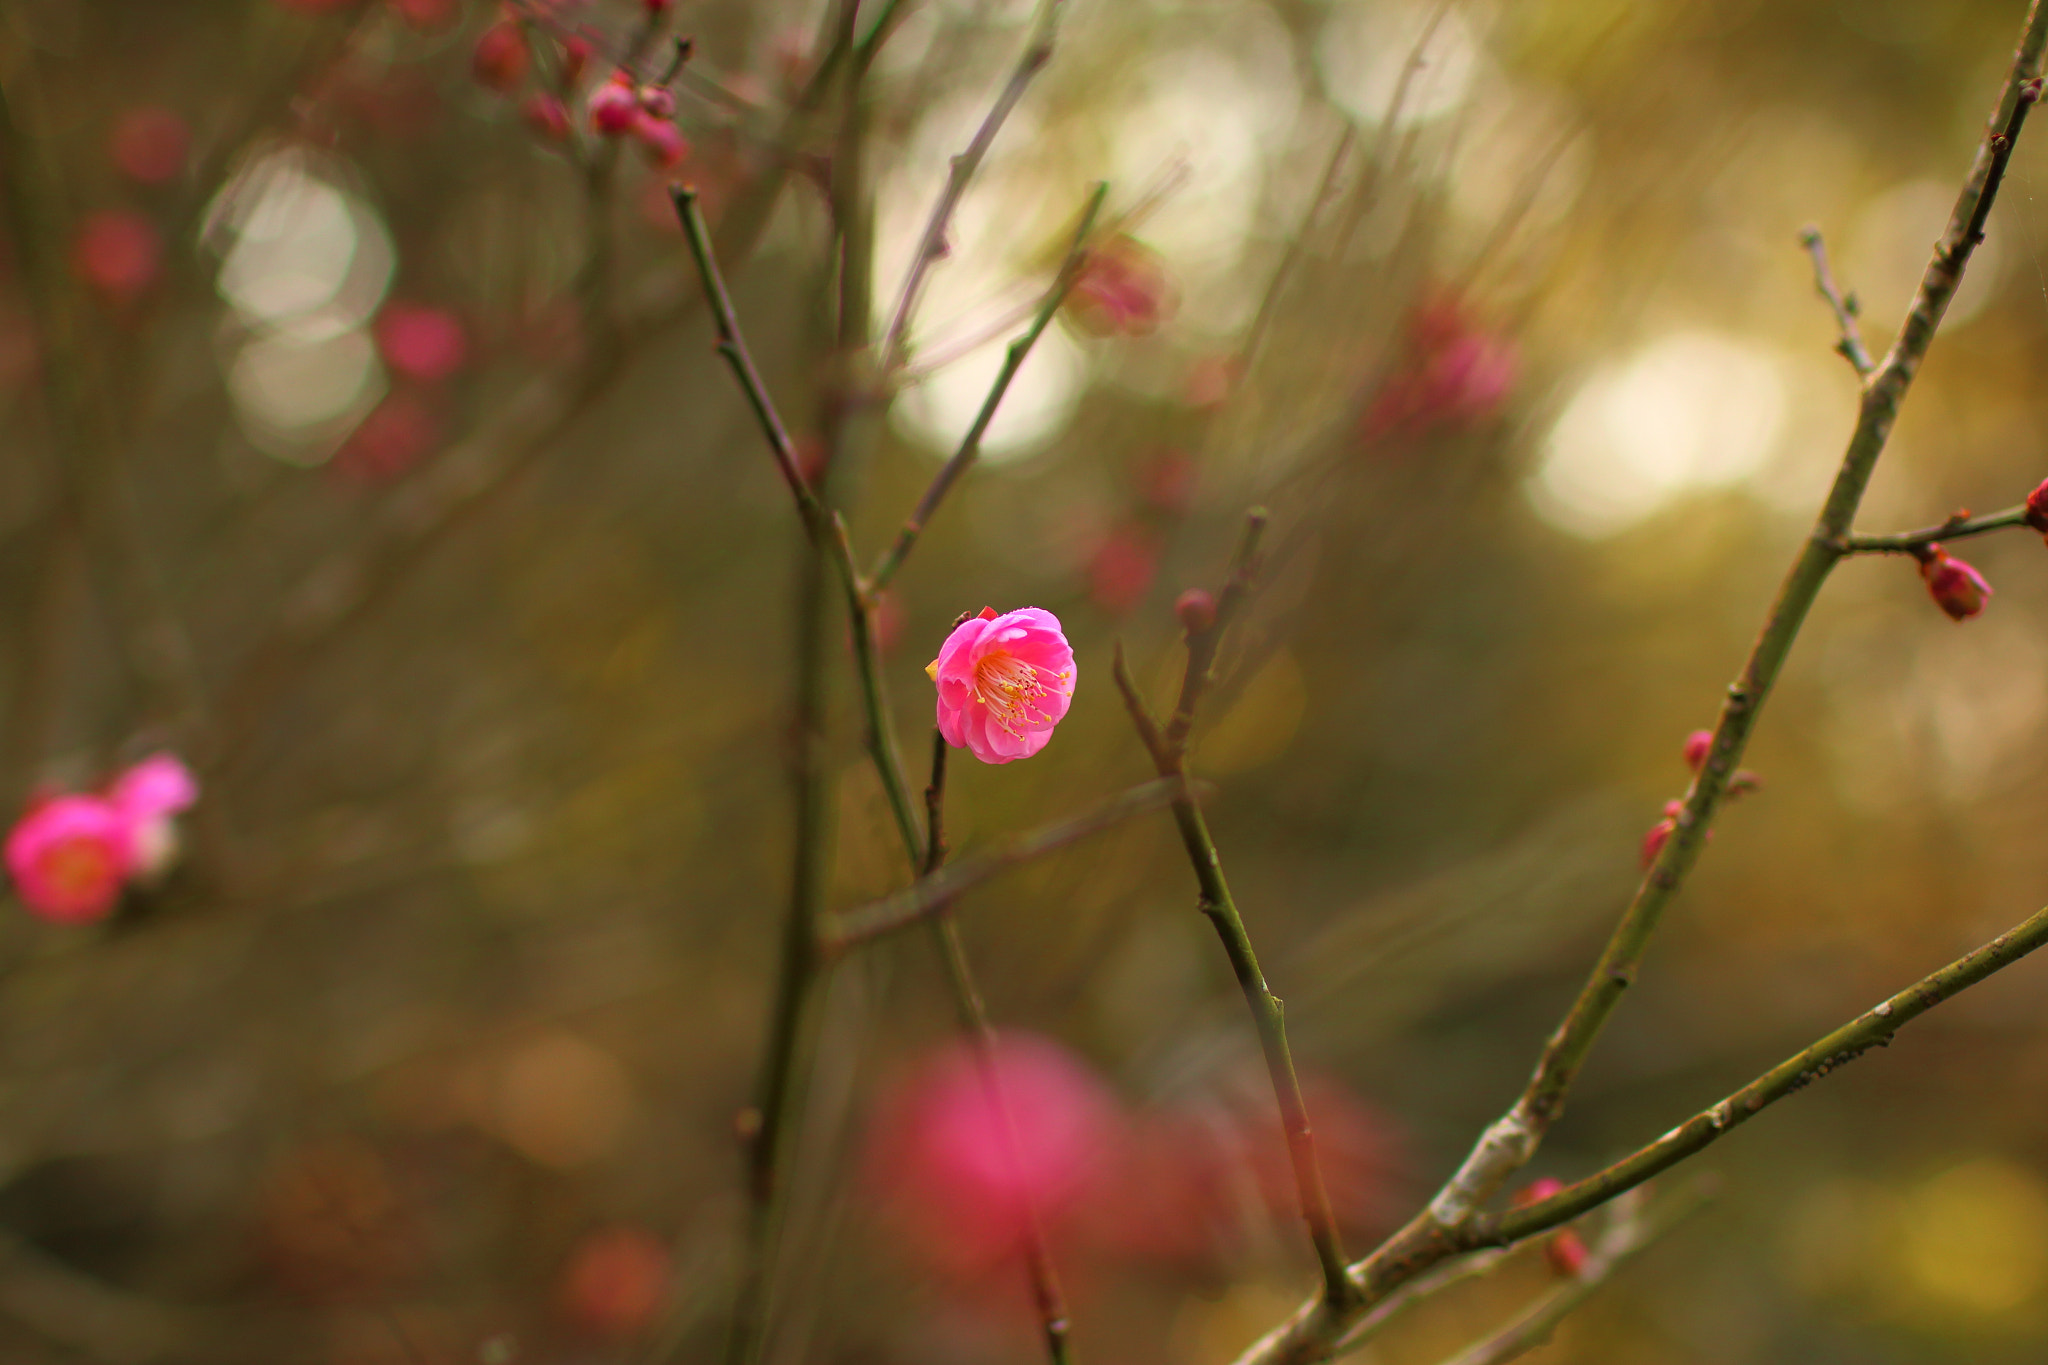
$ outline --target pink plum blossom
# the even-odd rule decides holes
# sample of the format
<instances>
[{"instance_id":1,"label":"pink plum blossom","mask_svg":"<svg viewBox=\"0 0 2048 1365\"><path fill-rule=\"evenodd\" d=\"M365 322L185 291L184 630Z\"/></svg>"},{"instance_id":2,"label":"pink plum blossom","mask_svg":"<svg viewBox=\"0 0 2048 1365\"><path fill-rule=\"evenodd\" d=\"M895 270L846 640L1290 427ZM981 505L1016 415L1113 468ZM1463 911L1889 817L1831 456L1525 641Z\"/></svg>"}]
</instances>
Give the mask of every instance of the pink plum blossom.
<instances>
[{"instance_id":1,"label":"pink plum blossom","mask_svg":"<svg viewBox=\"0 0 2048 1365\"><path fill-rule=\"evenodd\" d=\"M955 627L926 671L937 686L937 726L948 745L964 747L983 763L1000 764L1031 756L1043 748L1070 705L1076 673L1073 653L1056 617L1041 608L1029 607L997 616L991 608Z\"/></svg>"},{"instance_id":2,"label":"pink plum blossom","mask_svg":"<svg viewBox=\"0 0 2048 1365\"><path fill-rule=\"evenodd\" d=\"M86 923L102 919L111 911L136 863L133 822L114 801L87 794L66 794L35 804L10 831L4 846L5 864L24 905L34 914L56 923Z\"/></svg>"},{"instance_id":3,"label":"pink plum blossom","mask_svg":"<svg viewBox=\"0 0 2048 1365\"><path fill-rule=\"evenodd\" d=\"M173 817L191 806L199 796L196 780L183 762L169 753L158 753L139 762L118 776L109 790L108 800L127 822L134 856L132 872L145 880L163 874L175 858L178 846Z\"/></svg>"},{"instance_id":4,"label":"pink plum blossom","mask_svg":"<svg viewBox=\"0 0 2048 1365\"><path fill-rule=\"evenodd\" d=\"M1068 317L1080 331L1094 337L1150 335L1177 312L1179 294L1160 254L1127 235L1119 234L1089 254L1075 278L1066 302Z\"/></svg>"},{"instance_id":5,"label":"pink plum blossom","mask_svg":"<svg viewBox=\"0 0 2048 1365\"><path fill-rule=\"evenodd\" d=\"M630 73L617 70L588 97L587 108L593 130L601 134L616 136L631 131L642 112Z\"/></svg>"},{"instance_id":6,"label":"pink plum blossom","mask_svg":"<svg viewBox=\"0 0 2048 1365\"><path fill-rule=\"evenodd\" d=\"M1107 1157L1121 1147L1121 1118L1114 1098L1079 1059L1048 1039L1026 1034L1003 1034L997 1041L989 1070L966 1045L951 1045L928 1056L884 1097L875 1114L868 1174L877 1192L900 1220L908 1241L936 1265L970 1277L993 1270L1023 1251L1034 1219L1051 1231L1076 1214L1108 1170Z\"/></svg>"}]
</instances>

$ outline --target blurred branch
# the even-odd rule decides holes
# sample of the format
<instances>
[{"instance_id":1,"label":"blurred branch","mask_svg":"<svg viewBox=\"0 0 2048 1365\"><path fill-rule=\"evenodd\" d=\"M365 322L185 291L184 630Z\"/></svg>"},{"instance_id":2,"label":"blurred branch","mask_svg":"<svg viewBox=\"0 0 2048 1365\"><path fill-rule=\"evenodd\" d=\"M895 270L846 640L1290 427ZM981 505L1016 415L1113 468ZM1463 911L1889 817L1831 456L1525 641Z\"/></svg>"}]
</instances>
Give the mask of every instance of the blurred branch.
<instances>
[{"instance_id":1,"label":"blurred branch","mask_svg":"<svg viewBox=\"0 0 2048 1365\"><path fill-rule=\"evenodd\" d=\"M1939 525L1915 531L1883 535L1850 535L1838 542L1839 553L1846 555L1899 553L1908 554L1937 542L1968 538L2004 529L2028 525L2028 508L2024 504L1995 513L1972 517L1966 512L1958 512Z\"/></svg>"},{"instance_id":2,"label":"blurred branch","mask_svg":"<svg viewBox=\"0 0 2048 1365\"><path fill-rule=\"evenodd\" d=\"M1700 1209L1708 1197L1699 1181L1649 1210L1638 1210L1630 1200L1617 1201L1616 1216L1595 1243L1584 1265L1566 1281L1535 1300L1500 1331L1446 1361L1443 1365L1501 1365L1545 1344L1561 1322L1587 1300L1621 1268L1657 1242Z\"/></svg>"},{"instance_id":3,"label":"blurred branch","mask_svg":"<svg viewBox=\"0 0 2048 1365\"><path fill-rule=\"evenodd\" d=\"M1335 189L1338 177L1355 144L1357 125L1346 116L1336 143L1296 228L1290 236L1243 337L1232 370L1234 381L1249 372L1295 269L1307 249L1309 237ZM1406 82L1408 74L1405 69L1401 81Z\"/></svg>"},{"instance_id":4,"label":"blurred branch","mask_svg":"<svg viewBox=\"0 0 2048 1365\"><path fill-rule=\"evenodd\" d=\"M1828 304L1835 318L1840 334L1835 349L1847 359L1860 378L1867 378L1876 367L1861 338L1858 320L1859 309L1853 293L1845 296L1838 290L1831 271L1823 237L1817 225L1802 229L1799 240L1811 256L1816 290Z\"/></svg>"},{"instance_id":5,"label":"blurred branch","mask_svg":"<svg viewBox=\"0 0 2048 1365\"><path fill-rule=\"evenodd\" d=\"M1003 366L957 451L933 478L886 554L879 560L869 579L871 590L880 591L891 580L953 484L977 460L981 440L1007 392L1007 388L1061 304L1086 260L1088 238L1107 194L1108 184L1099 182L1084 209L1071 246L1030 327L1010 344Z\"/></svg>"},{"instance_id":6,"label":"blurred branch","mask_svg":"<svg viewBox=\"0 0 2048 1365\"><path fill-rule=\"evenodd\" d=\"M1300 1206L1323 1276L1322 1302L1334 1313L1347 1309L1358 1296L1347 1275L1339 1230L1316 1154L1312 1130L1286 1036L1283 1005L1265 979L1222 869L1220 858L1192 789L1185 785L1186 747L1201 697L1211 681L1216 652L1260 563L1259 546L1267 523L1264 509L1250 511L1225 587L1215 602L1180 612L1186 629L1187 662L1175 711L1162 729L1152 720L1119 654L1114 676L1162 780L1177 782L1172 808L1200 890L1200 907L1217 931L1253 1018L1282 1120Z\"/></svg>"},{"instance_id":7,"label":"blurred branch","mask_svg":"<svg viewBox=\"0 0 2048 1365\"><path fill-rule=\"evenodd\" d=\"M906 334L928 271L947 252L946 236L952 215L1002 127L1037 74L1049 62L1063 0L1042 0L1023 54L966 149L951 159L949 173L921 234L880 347L879 371L887 376L903 359Z\"/></svg>"},{"instance_id":8,"label":"blurred branch","mask_svg":"<svg viewBox=\"0 0 2048 1365\"><path fill-rule=\"evenodd\" d=\"M1770 609L1746 664L1728 691L1710 748L1667 838L1574 1003L1545 1045L1530 1081L1509 1111L1488 1128L1427 1209L1349 1271L1359 1290L1354 1304L1335 1312L1324 1299L1306 1305L1240 1358L1240 1365L1299 1365L1328 1358L1352 1319L1406 1281L1474 1244L1471 1233L1483 1205L1535 1154L1607 1020L1632 982L1663 912L1697 859L1715 810L1739 764L1747 739L1814 601L1845 548L1857 508L1907 392L1982 233L2023 121L2042 90L2038 71L2048 35L2048 10L2033 0L1993 118L1896 339L1863 388L1856 426L1813 532L1804 542ZM1523 1210L1509 1222L1522 1236L1537 1229Z\"/></svg>"},{"instance_id":9,"label":"blurred branch","mask_svg":"<svg viewBox=\"0 0 2048 1365\"><path fill-rule=\"evenodd\" d=\"M824 953L836 956L931 917L960 896L1001 873L1106 830L1130 818L1169 804L1183 785L1181 779L1160 779L1134 786L1082 814L1005 840L975 855L955 861L905 891L829 916L820 933Z\"/></svg>"}]
</instances>

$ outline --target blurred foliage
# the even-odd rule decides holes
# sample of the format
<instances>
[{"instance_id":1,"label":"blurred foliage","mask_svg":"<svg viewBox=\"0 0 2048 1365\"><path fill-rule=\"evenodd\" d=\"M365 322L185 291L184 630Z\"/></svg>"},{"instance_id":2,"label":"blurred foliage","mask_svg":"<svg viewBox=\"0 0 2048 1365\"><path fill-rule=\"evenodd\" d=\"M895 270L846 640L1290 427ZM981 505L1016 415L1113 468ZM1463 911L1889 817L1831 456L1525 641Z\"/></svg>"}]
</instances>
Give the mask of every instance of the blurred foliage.
<instances>
[{"instance_id":1,"label":"blurred foliage","mask_svg":"<svg viewBox=\"0 0 2048 1365\"><path fill-rule=\"evenodd\" d=\"M0 1353L14 1361L594 1361L716 1349L738 1216L734 1116L751 1093L788 870L789 599L798 531L749 414L712 356L658 168L629 146L593 175L531 128L519 102L557 80L568 27L598 39L585 94L637 31L637 3L528 6L535 64L509 98L477 83L471 52L501 11L473 0L15 0L0 16L10 230L0 300L0 779L11 808L170 745L196 762L206 790L180 871L90 929L0 919ZM1116 637L1164 696L1177 663L1173 597L1217 578L1245 506L1273 507L1275 556L1196 752L1241 905L1294 1027L1354 1248L1416 1205L1514 1092L1632 885L1640 837L1684 783L1683 736L1707 722L1823 492L1856 400L1794 234L1819 223L1881 349L1966 167L2019 19L2017 3L1526 0L1436 8L1387 0L1072 0L1057 49L970 192L919 315L910 386L848 479L855 542L882 546L982 398L1011 309L1035 295L1092 180L1110 179L1139 299L1052 334L892 593L888 678L908 753L923 753L928 657L960 611L1039 604L1062 617L1080 660L1076 704L1043 756L1001 769L954 764L954 846L1057 818L1147 773L1107 674ZM1999 596L1962 627L1935 611L1905 560L1845 563L1816 612L1748 758L1765 790L1733 808L1534 1173L1572 1176L1652 1136L1845 1017L2038 906L2048 799L2048 565L2024 533L1968 547ZM2022 965L1708 1154L1724 1196L1571 1320L1541 1361L2033 1361L2048 1321L2048 1038L2029 1007L2044 968ZM1239 1002L1163 820L1151 819L1012 874L962 907L995 1018L1080 1058L1132 1213L1061 1234L1081 1359L1177 1365L1227 1360L1313 1283L1294 1220L1262 1186L1268 1096ZM930 1266L874 1177L867 1118L951 1036L940 974L916 938L857 961L833 983L783 1273L777 1361L1033 1360L1020 1280ZM828 220L813 176L830 132L775 144L821 27L815 6L701 0L672 16L697 42L679 121L716 224L788 171L756 247L728 262L750 339L793 426L809 426L828 357ZM2013 504L2041 477L2046 148L2024 139L1989 234L1866 501L1869 530ZM888 304L937 187L1024 41L1022 0L911 0L874 80L881 305ZM892 891L905 875L841 672L832 904ZM1440 1359L1523 1301L1547 1273L1537 1257L1426 1312L1374 1350L1390 1363ZM1143 1192L1143 1167L1214 1139L1228 1158L1191 1236Z\"/></svg>"}]
</instances>

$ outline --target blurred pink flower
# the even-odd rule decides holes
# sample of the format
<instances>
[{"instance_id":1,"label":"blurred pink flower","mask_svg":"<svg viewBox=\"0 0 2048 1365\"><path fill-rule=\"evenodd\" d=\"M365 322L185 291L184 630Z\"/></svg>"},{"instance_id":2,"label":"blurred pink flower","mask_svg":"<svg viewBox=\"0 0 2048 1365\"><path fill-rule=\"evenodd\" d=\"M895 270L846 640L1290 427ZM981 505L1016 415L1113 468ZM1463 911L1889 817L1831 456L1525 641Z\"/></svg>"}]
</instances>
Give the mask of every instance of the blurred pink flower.
<instances>
[{"instance_id":1,"label":"blurred pink flower","mask_svg":"<svg viewBox=\"0 0 2048 1365\"><path fill-rule=\"evenodd\" d=\"M386 364L401 375L425 382L436 382L458 371L466 360L468 349L467 337L461 321L450 311L429 306L394 302L383 307L373 328L377 347Z\"/></svg>"},{"instance_id":2,"label":"blurred pink flower","mask_svg":"<svg viewBox=\"0 0 2048 1365\"><path fill-rule=\"evenodd\" d=\"M159 753L146 758L115 777L107 797L128 825L133 855L133 875L147 880L166 872L178 853L178 842L173 817L196 802L199 792L195 777L181 760L170 753Z\"/></svg>"},{"instance_id":3,"label":"blurred pink flower","mask_svg":"<svg viewBox=\"0 0 2048 1365\"><path fill-rule=\"evenodd\" d=\"M630 131L643 113L630 74L618 70L597 87L588 98L587 108L592 128L600 134L616 136Z\"/></svg>"},{"instance_id":4,"label":"blurred pink flower","mask_svg":"<svg viewBox=\"0 0 2048 1365\"><path fill-rule=\"evenodd\" d=\"M1423 303L1410 314L1406 330L1407 351L1368 406L1360 427L1368 440L1394 435L1417 435L1439 426L1467 425L1493 415L1507 399L1517 375L1518 361L1512 344L1480 328L1459 300L1441 296Z\"/></svg>"},{"instance_id":5,"label":"blurred pink flower","mask_svg":"<svg viewBox=\"0 0 2048 1365\"><path fill-rule=\"evenodd\" d=\"M1965 561L1949 555L1939 544L1929 546L1926 557L1921 560L1920 571L1932 599L1951 619L1960 622L1980 614L1994 591L1981 573Z\"/></svg>"},{"instance_id":6,"label":"blurred pink flower","mask_svg":"<svg viewBox=\"0 0 2048 1365\"><path fill-rule=\"evenodd\" d=\"M493 24L480 36L472 55L472 68L476 81L499 94L511 94L523 83L531 66L531 55L523 25L508 17Z\"/></svg>"},{"instance_id":7,"label":"blurred pink flower","mask_svg":"<svg viewBox=\"0 0 2048 1365\"><path fill-rule=\"evenodd\" d=\"M654 1324L663 1309L671 1266L667 1243L647 1229L623 1224L590 1232L576 1244L561 1274L557 1296L563 1312L581 1328L608 1337L632 1336Z\"/></svg>"},{"instance_id":8,"label":"blurred pink flower","mask_svg":"<svg viewBox=\"0 0 2048 1365\"><path fill-rule=\"evenodd\" d=\"M1186 512L1192 502L1197 476L1197 468L1193 457L1182 449L1168 448L1156 453L1142 465L1139 474L1140 489L1145 500L1160 511L1173 516Z\"/></svg>"},{"instance_id":9,"label":"blurred pink flower","mask_svg":"<svg viewBox=\"0 0 2048 1365\"><path fill-rule=\"evenodd\" d=\"M1154 580L1158 563L1157 539L1142 525L1131 524L1112 529L1098 544L1087 564L1090 598L1098 606L1113 616L1126 616L1143 602Z\"/></svg>"},{"instance_id":10,"label":"blurred pink flower","mask_svg":"<svg viewBox=\"0 0 2048 1365\"><path fill-rule=\"evenodd\" d=\"M1177 311L1178 293L1159 253L1126 235L1119 234L1088 254L1066 300L1067 315L1083 333L1096 337L1149 335Z\"/></svg>"},{"instance_id":11,"label":"blurred pink flower","mask_svg":"<svg viewBox=\"0 0 2048 1365\"><path fill-rule=\"evenodd\" d=\"M175 178L185 166L190 143L190 133L185 121L173 111L157 106L141 106L125 112L116 123L110 138L110 155L117 169L128 178L142 184L160 184Z\"/></svg>"},{"instance_id":12,"label":"blurred pink flower","mask_svg":"<svg viewBox=\"0 0 2048 1365\"><path fill-rule=\"evenodd\" d=\"M1011 1032L998 1039L993 1070L1010 1117L1009 1130L977 1058L965 1045L950 1045L926 1057L879 1104L870 1138L869 1173L877 1192L899 1216L910 1243L934 1265L969 1277L987 1272L1020 1252L1034 1216L1050 1229L1076 1211L1105 1170L1104 1158L1118 1143L1120 1124L1114 1098L1081 1061L1049 1039Z\"/></svg>"},{"instance_id":13,"label":"blurred pink flower","mask_svg":"<svg viewBox=\"0 0 2048 1365\"><path fill-rule=\"evenodd\" d=\"M544 141L559 144L568 142L571 132L571 121L567 109L557 96L541 92L532 93L521 103L520 113L528 128Z\"/></svg>"},{"instance_id":14,"label":"blurred pink flower","mask_svg":"<svg viewBox=\"0 0 2048 1365\"><path fill-rule=\"evenodd\" d=\"M123 305L136 299L157 280L161 267L161 242L156 228L146 217L128 210L103 210L89 215L81 225L73 242L72 265L78 276L112 302Z\"/></svg>"},{"instance_id":15,"label":"blurred pink flower","mask_svg":"<svg viewBox=\"0 0 2048 1365\"><path fill-rule=\"evenodd\" d=\"M691 146L674 124L668 119L643 110L633 119L630 132L638 140L651 163L664 169L674 168L687 158Z\"/></svg>"},{"instance_id":16,"label":"blurred pink flower","mask_svg":"<svg viewBox=\"0 0 2048 1365\"><path fill-rule=\"evenodd\" d=\"M1075 684L1075 658L1056 617L1041 608L1029 607L999 616L990 609L954 628L927 671L937 686L937 725L947 744L965 748L983 763L1000 764L1031 756L1043 748L1068 709Z\"/></svg>"},{"instance_id":17,"label":"blurred pink flower","mask_svg":"<svg viewBox=\"0 0 2048 1365\"><path fill-rule=\"evenodd\" d=\"M26 908L42 918L58 923L86 923L102 919L112 910L135 863L132 821L112 802L94 795L66 794L34 804L9 833L3 850L7 869Z\"/></svg>"}]
</instances>

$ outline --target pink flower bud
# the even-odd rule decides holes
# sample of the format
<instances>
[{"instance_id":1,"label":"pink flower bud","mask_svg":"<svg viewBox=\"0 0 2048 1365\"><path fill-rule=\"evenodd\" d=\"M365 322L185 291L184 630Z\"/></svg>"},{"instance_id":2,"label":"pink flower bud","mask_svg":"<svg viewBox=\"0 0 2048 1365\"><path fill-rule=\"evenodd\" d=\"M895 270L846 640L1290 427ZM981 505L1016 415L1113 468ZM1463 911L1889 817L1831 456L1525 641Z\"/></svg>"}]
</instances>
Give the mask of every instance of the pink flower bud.
<instances>
[{"instance_id":1,"label":"pink flower bud","mask_svg":"<svg viewBox=\"0 0 2048 1365\"><path fill-rule=\"evenodd\" d=\"M136 299L157 281L161 267L161 243L156 228L148 219L127 210L104 210L88 216L81 226L73 244L72 263L77 275L113 304L128 304Z\"/></svg>"},{"instance_id":2,"label":"pink flower bud","mask_svg":"<svg viewBox=\"0 0 2048 1365\"><path fill-rule=\"evenodd\" d=\"M1940 545L1932 545L1920 564L1920 570L1932 599L1951 619L1960 622L1981 613L1994 591L1979 572L1965 561L1952 557Z\"/></svg>"},{"instance_id":3,"label":"pink flower bud","mask_svg":"<svg viewBox=\"0 0 2048 1365\"><path fill-rule=\"evenodd\" d=\"M7 870L25 907L40 917L56 923L88 923L109 915L137 861L132 822L113 802L94 795L68 794L43 801L26 812L9 833L3 850Z\"/></svg>"},{"instance_id":4,"label":"pink flower bud","mask_svg":"<svg viewBox=\"0 0 2048 1365\"><path fill-rule=\"evenodd\" d=\"M2026 509L2025 520L2028 525L2048 537L2048 481L2044 481L2029 494L2025 502Z\"/></svg>"},{"instance_id":5,"label":"pink flower bud","mask_svg":"<svg viewBox=\"0 0 2048 1365\"><path fill-rule=\"evenodd\" d=\"M524 27L515 20L505 19L494 24L481 35L472 55L472 72L480 84L501 94L511 94L524 80L532 62Z\"/></svg>"},{"instance_id":6,"label":"pink flower bud","mask_svg":"<svg viewBox=\"0 0 2048 1365\"><path fill-rule=\"evenodd\" d=\"M467 357L467 338L461 322L448 310L421 305L396 302L385 305L374 324L374 337L381 356L392 370L406 377L424 382L437 382L460 370Z\"/></svg>"},{"instance_id":7,"label":"pink flower bud","mask_svg":"<svg viewBox=\"0 0 2048 1365\"><path fill-rule=\"evenodd\" d=\"M641 145L651 163L665 169L676 167L688 157L690 145L673 123L640 110L631 125L631 133Z\"/></svg>"},{"instance_id":8,"label":"pink flower bud","mask_svg":"<svg viewBox=\"0 0 2048 1365\"><path fill-rule=\"evenodd\" d=\"M1562 1192L1564 1188L1562 1181L1553 1177L1544 1177L1532 1182L1518 1191L1511 1199L1511 1205L1516 1208L1524 1208L1550 1198Z\"/></svg>"},{"instance_id":9,"label":"pink flower bud","mask_svg":"<svg viewBox=\"0 0 2048 1365\"><path fill-rule=\"evenodd\" d=\"M116 123L110 138L110 154L115 165L123 175L140 184L155 185L170 181L184 169L190 145L190 133L185 121L174 112L158 106L145 106L129 110Z\"/></svg>"},{"instance_id":10,"label":"pink flower bud","mask_svg":"<svg viewBox=\"0 0 2048 1365\"><path fill-rule=\"evenodd\" d=\"M590 95L587 106L592 128L598 133L609 136L617 136L632 130L642 114L630 76L622 71L613 74Z\"/></svg>"},{"instance_id":11,"label":"pink flower bud","mask_svg":"<svg viewBox=\"0 0 2048 1365\"><path fill-rule=\"evenodd\" d=\"M141 879L157 878L168 871L178 854L179 846L173 817L196 803L199 791L195 777L181 760L169 753L159 753L139 762L115 777L106 798L128 823L133 857L132 874Z\"/></svg>"},{"instance_id":12,"label":"pink flower bud","mask_svg":"<svg viewBox=\"0 0 2048 1365\"><path fill-rule=\"evenodd\" d=\"M1641 865L1646 869L1652 865L1663 847L1677 827L1677 817L1684 807L1682 802L1674 800L1667 803L1665 809L1665 818L1649 830L1644 838L1641 849Z\"/></svg>"},{"instance_id":13,"label":"pink flower bud","mask_svg":"<svg viewBox=\"0 0 2048 1365\"><path fill-rule=\"evenodd\" d=\"M952 747L965 747L983 763L1000 764L1031 756L1043 748L1070 705L1076 677L1075 659L1057 618L1043 609L1029 607L1004 614L978 616L954 627L927 672L937 686L936 720L941 735Z\"/></svg>"},{"instance_id":14,"label":"pink flower bud","mask_svg":"<svg viewBox=\"0 0 2048 1365\"><path fill-rule=\"evenodd\" d=\"M671 119L676 111L676 101L672 92L664 87L650 84L641 86L636 94L640 107L651 116L661 119Z\"/></svg>"},{"instance_id":15,"label":"pink flower bud","mask_svg":"<svg viewBox=\"0 0 2048 1365\"><path fill-rule=\"evenodd\" d=\"M542 140L559 145L568 142L571 131L571 121L567 110L560 99L554 95L536 92L525 99L520 106L521 116L529 128Z\"/></svg>"},{"instance_id":16,"label":"pink flower bud","mask_svg":"<svg viewBox=\"0 0 2048 1365\"><path fill-rule=\"evenodd\" d=\"M1713 732L1708 730L1696 730L1687 736L1683 749L1683 755L1686 766L1694 772L1698 772L1711 750L1714 737Z\"/></svg>"},{"instance_id":17,"label":"pink flower bud","mask_svg":"<svg viewBox=\"0 0 2048 1365\"><path fill-rule=\"evenodd\" d=\"M1200 634L1213 628L1216 622L1217 604L1212 595L1206 591L1198 588L1190 588L1182 593L1176 600L1174 609L1176 617L1186 632L1191 635Z\"/></svg>"}]
</instances>

